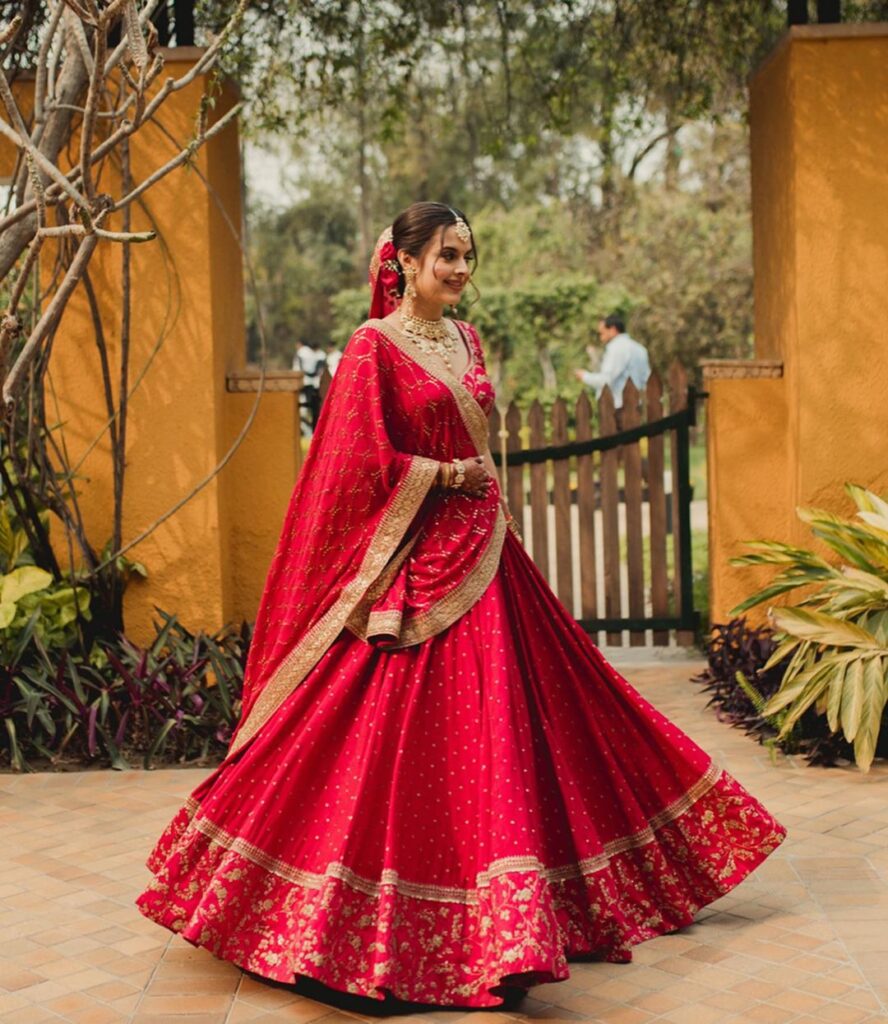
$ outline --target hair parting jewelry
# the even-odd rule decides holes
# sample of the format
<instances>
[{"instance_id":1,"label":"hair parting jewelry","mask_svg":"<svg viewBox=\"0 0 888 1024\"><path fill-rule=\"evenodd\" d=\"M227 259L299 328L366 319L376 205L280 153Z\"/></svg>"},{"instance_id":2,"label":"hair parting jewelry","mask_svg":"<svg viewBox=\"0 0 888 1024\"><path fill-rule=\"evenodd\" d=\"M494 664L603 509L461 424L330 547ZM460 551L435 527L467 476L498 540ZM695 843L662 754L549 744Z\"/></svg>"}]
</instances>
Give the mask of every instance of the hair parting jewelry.
<instances>
[{"instance_id":1,"label":"hair parting jewelry","mask_svg":"<svg viewBox=\"0 0 888 1024\"><path fill-rule=\"evenodd\" d=\"M454 226L457 235L463 243L470 244L472 240L472 236L471 229L463 218L454 210L450 208L451 212L456 220Z\"/></svg>"}]
</instances>

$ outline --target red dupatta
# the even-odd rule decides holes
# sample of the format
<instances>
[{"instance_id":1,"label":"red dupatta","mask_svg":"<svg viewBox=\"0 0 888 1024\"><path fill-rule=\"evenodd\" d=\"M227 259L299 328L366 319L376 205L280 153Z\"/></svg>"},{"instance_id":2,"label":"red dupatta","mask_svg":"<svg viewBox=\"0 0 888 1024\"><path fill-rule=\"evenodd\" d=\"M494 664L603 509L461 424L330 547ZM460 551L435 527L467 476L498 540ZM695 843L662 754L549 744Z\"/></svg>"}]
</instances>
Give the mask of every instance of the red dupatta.
<instances>
[{"instance_id":1,"label":"red dupatta","mask_svg":"<svg viewBox=\"0 0 888 1024\"><path fill-rule=\"evenodd\" d=\"M230 752L240 749L270 719L345 627L368 642L392 649L418 643L446 628L478 600L496 572L506 528L496 485L482 499L434 486L439 462L483 453L487 447L486 413L465 385L389 323L372 318L356 330L343 353L290 501L260 605L246 669L242 715Z\"/></svg>"}]
</instances>

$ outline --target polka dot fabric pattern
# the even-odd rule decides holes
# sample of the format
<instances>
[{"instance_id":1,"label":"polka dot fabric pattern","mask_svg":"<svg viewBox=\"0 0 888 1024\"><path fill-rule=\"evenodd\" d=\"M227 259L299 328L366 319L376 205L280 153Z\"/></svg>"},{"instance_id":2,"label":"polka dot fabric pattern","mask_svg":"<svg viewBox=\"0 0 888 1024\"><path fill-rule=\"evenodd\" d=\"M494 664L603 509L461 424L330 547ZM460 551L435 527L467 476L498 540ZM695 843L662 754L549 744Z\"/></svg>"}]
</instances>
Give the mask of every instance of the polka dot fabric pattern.
<instances>
[{"instance_id":1,"label":"polka dot fabric pattern","mask_svg":"<svg viewBox=\"0 0 888 1024\"><path fill-rule=\"evenodd\" d=\"M260 975L285 982L302 973L341 990L382 999L386 993L424 1003L481 1007L500 1005L505 989L567 978L571 954L627 961L633 944L691 923L695 912L736 885L780 844L786 832L760 804L614 670L557 599L516 538L507 534L495 576L476 603L447 629L415 646L386 651L344 630L260 732L201 784L161 838L149 861L155 880L138 901L143 913L195 943Z\"/></svg>"}]
</instances>

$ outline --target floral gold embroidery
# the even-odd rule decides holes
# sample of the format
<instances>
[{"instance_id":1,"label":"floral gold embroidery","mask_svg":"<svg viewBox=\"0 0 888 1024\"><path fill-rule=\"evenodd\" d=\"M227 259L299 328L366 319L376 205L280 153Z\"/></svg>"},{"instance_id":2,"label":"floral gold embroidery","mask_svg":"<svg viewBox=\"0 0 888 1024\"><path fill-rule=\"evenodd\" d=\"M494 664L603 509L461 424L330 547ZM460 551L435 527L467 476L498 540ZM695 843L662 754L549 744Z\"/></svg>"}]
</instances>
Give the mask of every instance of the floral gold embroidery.
<instances>
[{"instance_id":1,"label":"floral gold embroidery","mask_svg":"<svg viewBox=\"0 0 888 1024\"><path fill-rule=\"evenodd\" d=\"M692 923L695 912L739 883L784 839L785 831L733 778L711 765L698 781L655 818L660 824L652 838L649 827L609 843L603 855L546 868L536 856L499 858L480 873L472 889L414 883L388 870L375 882L338 863L319 874L284 865L197 814L189 825L184 807L158 844L155 860L156 880L138 900L141 912L245 969L280 982L291 982L295 974L305 974L336 988L382 999L387 990L399 998L446 1005L493 1006L502 1003L498 988L506 976L522 975L535 984L569 977L567 956L594 954L615 962L630 960L633 944Z\"/></svg>"}]
</instances>

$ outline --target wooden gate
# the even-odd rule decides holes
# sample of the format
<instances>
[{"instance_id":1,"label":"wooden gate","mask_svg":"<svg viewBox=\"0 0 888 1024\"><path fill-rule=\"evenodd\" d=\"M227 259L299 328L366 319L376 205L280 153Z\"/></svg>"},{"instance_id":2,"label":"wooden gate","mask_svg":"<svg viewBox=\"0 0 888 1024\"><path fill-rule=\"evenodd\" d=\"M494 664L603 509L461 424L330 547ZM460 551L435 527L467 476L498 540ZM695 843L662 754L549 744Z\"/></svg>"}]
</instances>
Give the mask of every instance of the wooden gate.
<instances>
[{"instance_id":1,"label":"wooden gate","mask_svg":"<svg viewBox=\"0 0 888 1024\"><path fill-rule=\"evenodd\" d=\"M504 486L512 513L521 526L526 548L561 600L595 639L604 631L607 644L621 645L626 630L630 646L645 645L649 629L653 645L668 646L672 629L679 645L692 645L700 614L694 609L691 535L690 428L694 425L697 394L677 361L669 370L668 413L664 409L662 381L653 373L642 395L630 381L623 392L623 409L616 413L608 388L597 404L597 437L593 431L595 409L585 393L577 401L570 430L567 404L560 398L552 405L548 431L543 407L535 401L525 417L513 402L503 420L496 410L490 419L490 447L501 473L505 462Z\"/></svg>"}]
</instances>

